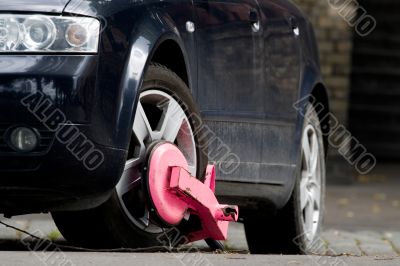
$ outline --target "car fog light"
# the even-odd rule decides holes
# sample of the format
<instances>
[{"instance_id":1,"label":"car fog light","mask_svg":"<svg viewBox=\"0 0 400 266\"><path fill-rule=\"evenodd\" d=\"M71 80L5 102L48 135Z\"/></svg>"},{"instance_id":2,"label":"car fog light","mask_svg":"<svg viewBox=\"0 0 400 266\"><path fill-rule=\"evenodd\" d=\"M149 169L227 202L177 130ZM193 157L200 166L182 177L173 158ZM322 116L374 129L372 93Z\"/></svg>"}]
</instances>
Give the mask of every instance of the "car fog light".
<instances>
[{"instance_id":1,"label":"car fog light","mask_svg":"<svg viewBox=\"0 0 400 266\"><path fill-rule=\"evenodd\" d=\"M10 139L10 143L13 149L20 152L28 152L32 151L38 146L39 140L38 134L35 133L35 131L29 128L23 127L17 127L11 131L11 133L9 137Z\"/></svg>"}]
</instances>

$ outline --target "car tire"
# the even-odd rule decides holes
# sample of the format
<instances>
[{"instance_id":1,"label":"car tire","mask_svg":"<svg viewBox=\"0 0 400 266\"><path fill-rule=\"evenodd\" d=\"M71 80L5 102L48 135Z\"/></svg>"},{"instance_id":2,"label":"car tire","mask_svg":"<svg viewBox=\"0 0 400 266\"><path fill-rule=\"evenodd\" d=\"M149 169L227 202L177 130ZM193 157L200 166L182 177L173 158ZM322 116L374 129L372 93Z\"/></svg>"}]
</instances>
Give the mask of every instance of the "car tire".
<instances>
[{"instance_id":1,"label":"car tire","mask_svg":"<svg viewBox=\"0 0 400 266\"><path fill-rule=\"evenodd\" d=\"M158 246L164 245L160 241L160 236L165 235L167 228L152 220L150 216L143 221L146 216L146 210L144 210L144 216L142 217L138 210L146 205L145 199L141 198L143 185L138 186L123 194L123 187L124 174L111 196L105 203L94 209L70 212L58 212L52 213L55 222L60 231L67 241L78 246L90 248L138 248ZM204 178L208 162L207 141L202 134L203 127L198 109L185 82L172 71L162 65L152 63L148 69L140 92L138 109L140 105L148 120L149 124L157 124L156 120L163 125L168 118L169 106L174 104L177 109L175 116L179 114L185 116L177 134L175 143L186 155L193 152L193 156L187 156L188 162L192 162L193 174L200 179ZM134 124L127 162L134 161L141 156L148 156L141 153L142 148L149 150L152 144L143 146L146 141L138 140L140 134L136 132L136 122ZM172 136L176 133L171 126L165 126L164 134ZM139 163L137 167L139 173L143 175L143 168L145 163ZM160 106L162 101L167 102L166 111L160 111ZM191 144L181 144L178 138L186 138L181 141ZM177 120L172 115L170 121ZM135 150L139 150L139 155L135 155ZM163 141L164 135L158 141ZM156 142L155 137L151 140ZM137 144L139 148L133 146ZM127 184L132 181L128 180Z\"/></svg>"},{"instance_id":2,"label":"car tire","mask_svg":"<svg viewBox=\"0 0 400 266\"><path fill-rule=\"evenodd\" d=\"M297 175L293 192L289 201L283 209L276 211L273 215L265 213L245 212L244 221L245 232L250 252L254 254L307 254L314 253L324 244L320 237L321 230L321 226L323 222L325 194L325 152L323 141L323 137L318 116L311 103L307 108L305 116L301 145L301 163ZM316 161L307 160L313 156L305 156L307 143L313 143L308 146L311 154L317 156ZM314 162L315 166L310 162Z\"/></svg>"}]
</instances>

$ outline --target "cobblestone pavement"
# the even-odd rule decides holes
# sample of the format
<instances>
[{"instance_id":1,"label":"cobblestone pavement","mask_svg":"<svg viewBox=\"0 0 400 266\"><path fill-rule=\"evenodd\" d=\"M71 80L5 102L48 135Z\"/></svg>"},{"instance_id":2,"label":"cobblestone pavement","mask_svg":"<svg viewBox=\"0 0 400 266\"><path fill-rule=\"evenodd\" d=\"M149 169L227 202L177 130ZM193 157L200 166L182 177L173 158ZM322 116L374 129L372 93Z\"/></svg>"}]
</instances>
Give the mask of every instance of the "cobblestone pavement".
<instances>
[{"instance_id":1,"label":"cobblestone pavement","mask_svg":"<svg viewBox=\"0 0 400 266\"><path fill-rule=\"evenodd\" d=\"M211 266L241 266L245 265L258 266L319 266L323 265L338 266L364 266L368 265L381 266L398 266L400 263L400 258L383 258L367 256L358 257L350 256L343 257L311 256L297 256L289 255L285 256L277 255L270 255L266 256L262 255L234 254L177 253L105 253L83 252L69 252L64 254L60 252L55 253L35 252L14 252L0 252L0 266L4 265L23 266L33 266L42 265L46 266L55 265L66 265L70 266L79 265L86 265L107 266L111 265L126 266L138 265L145 266L174 266L178 265L185 266L198 266L202 265Z\"/></svg>"},{"instance_id":2,"label":"cobblestone pavement","mask_svg":"<svg viewBox=\"0 0 400 266\"><path fill-rule=\"evenodd\" d=\"M366 256L379 256L385 258L400 257L400 179L394 181L386 180L384 176L360 176L361 183L355 185L339 186L329 186L327 190L327 205L325 227L321 240L321 244L318 250L319 255L343 255ZM6 219L1 220L40 236L55 240L62 241L62 237L52 221L50 215L30 215L14 217L12 220ZM232 224L229 237L225 244L229 248L235 250L248 250L242 224ZM0 225L0 250L9 250L14 248L8 246L11 241L17 242L25 235L12 229ZM205 245L199 242L199 248Z\"/></svg>"},{"instance_id":3,"label":"cobblestone pavement","mask_svg":"<svg viewBox=\"0 0 400 266\"><path fill-rule=\"evenodd\" d=\"M395 257L400 255L400 231L383 231L381 232L369 230L355 231L329 229L324 231L321 240L321 244L318 250L318 255L347 255L362 256L366 255L371 256L380 256ZM24 216L17 219L7 220L3 220L12 225L25 230L36 235L58 241L62 241L62 238L56 227L49 216L44 215L42 216ZM229 234L229 238L225 243L228 248L234 250L248 250L244 234L243 227L241 224L232 224ZM0 249L12 241L23 239L25 235L12 229L0 225ZM205 247L204 243L200 242L196 245L200 248Z\"/></svg>"}]
</instances>

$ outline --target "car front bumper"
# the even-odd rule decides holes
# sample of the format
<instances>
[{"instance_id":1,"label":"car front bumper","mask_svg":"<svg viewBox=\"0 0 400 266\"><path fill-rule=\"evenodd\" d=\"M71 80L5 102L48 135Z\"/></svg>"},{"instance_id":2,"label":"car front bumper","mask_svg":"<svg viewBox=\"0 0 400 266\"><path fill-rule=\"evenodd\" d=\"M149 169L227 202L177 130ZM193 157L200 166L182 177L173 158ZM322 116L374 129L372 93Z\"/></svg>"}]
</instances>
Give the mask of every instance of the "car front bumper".
<instances>
[{"instance_id":1,"label":"car front bumper","mask_svg":"<svg viewBox=\"0 0 400 266\"><path fill-rule=\"evenodd\" d=\"M119 180L122 173L127 152L114 127L114 121L118 119L116 108L118 108L116 90L107 83L97 78L99 71L99 57L95 55L0 55L0 213L11 213L40 212L49 210L87 208L99 204L107 198ZM65 117L63 128L75 128L84 140L91 143L94 149L103 155L103 161L94 169L90 169L85 165L83 156L79 156L69 148L67 143L60 142L56 131L51 130L44 124L45 118L40 119L37 114L44 113L45 106L36 105L34 113L22 102L28 95L41 95L51 103L51 107L61 112ZM41 145L31 153L17 153L6 144L5 131L16 126L25 126L37 129L41 137ZM110 83L119 78L110 74Z\"/></svg>"}]
</instances>

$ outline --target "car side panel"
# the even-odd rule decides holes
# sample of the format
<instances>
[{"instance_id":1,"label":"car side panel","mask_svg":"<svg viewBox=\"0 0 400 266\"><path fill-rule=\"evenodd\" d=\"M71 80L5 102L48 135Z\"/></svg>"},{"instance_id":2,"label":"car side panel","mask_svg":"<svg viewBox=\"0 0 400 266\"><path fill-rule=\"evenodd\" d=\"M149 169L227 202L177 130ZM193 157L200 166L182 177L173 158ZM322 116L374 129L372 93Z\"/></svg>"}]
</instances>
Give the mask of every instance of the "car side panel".
<instances>
[{"instance_id":1,"label":"car side panel","mask_svg":"<svg viewBox=\"0 0 400 266\"><path fill-rule=\"evenodd\" d=\"M263 155L261 163L257 164L255 160L248 162L242 162L237 172L221 179L218 185L218 194L230 202L240 199L243 206L249 206L258 200L269 202L276 208L282 208L290 198L300 163L300 143L304 119L302 115L307 105L307 99L312 91L321 80L316 42L312 26L295 5L285 0L260 0L259 3L263 12L263 19L265 31L264 55L265 59L266 77L266 112L255 124L253 119L247 119L251 122L246 125L247 130L240 129L235 132L228 132L221 127L216 127L219 136L223 136L234 152L248 158L253 158L248 153L256 154L260 151ZM301 33L297 39L289 38L291 29L287 23L290 17L294 17ZM295 109L293 105L301 98L305 98L298 107L300 111ZM262 137L263 145L256 141L251 140ZM233 144L235 137L239 140Z\"/></svg>"},{"instance_id":2,"label":"car side panel","mask_svg":"<svg viewBox=\"0 0 400 266\"><path fill-rule=\"evenodd\" d=\"M259 2L261 6L254 8L249 1L195 1L196 15L201 18L198 33L199 73L203 73L199 82L199 103L207 125L211 129L210 148L210 160L219 163L219 180L224 181L259 183L285 186L292 183L296 165L297 151L293 144L296 133L296 111L292 106L298 96L300 69L300 49L298 41L294 36L292 29L288 23L290 11L269 1ZM231 14L235 14L239 17L248 17L251 9L258 11L261 27L260 32L253 32L249 21L245 26L235 27L235 33L230 30ZM232 165L232 158L236 159Z\"/></svg>"},{"instance_id":3,"label":"car side panel","mask_svg":"<svg viewBox=\"0 0 400 266\"><path fill-rule=\"evenodd\" d=\"M198 96L199 104L205 106L207 100L201 100L202 87L196 88L197 64L193 61L196 36L185 35L184 22L191 19L190 3L184 8L189 8L185 16L181 17L179 12L171 18L171 12L166 12L165 6L177 1L146 1L146 5L136 2L132 3L128 10L123 11L128 1L118 0L111 1L108 7L106 1L101 5L93 1L86 0L81 8L67 8L66 12L77 13L100 17L115 16L115 27L124 30L119 32L113 29L113 24L103 36L103 45L109 45L108 55L104 59L102 72L109 76L102 80L104 87L120 84L117 89L105 89L104 95L98 97L99 106L95 110L101 113L95 124L101 130L103 125L111 121L110 126L93 138L112 144L117 143L122 147L126 146L130 130L128 126L132 121L135 97L152 54L159 43L166 39L174 39L182 47L190 74L193 93ZM285 204L291 193L299 156L299 143L303 119L294 111L287 116L279 117L271 117L271 112L261 112L250 115L242 112L235 112L235 107L241 108L239 103L235 106L229 106L230 112L219 110L210 116L203 107L207 127L212 131L211 152L219 153L220 143L226 144L230 152L239 155L241 165L232 172L224 171L218 173L220 183L238 184L242 183L257 184L264 183L266 187L265 191L280 191L280 193L268 193L259 196L257 190L242 190L243 195L238 196L261 198L273 202L275 206L281 207ZM310 92L316 82L320 81L319 70L312 53L315 40L311 37L305 41L304 37L300 39L302 51L307 51L306 55L302 54L298 87L294 89L298 98ZM300 19L300 28L308 34L309 29ZM110 115L103 114L101 108L106 106L110 107ZM268 106L269 110L280 110L281 106L277 104ZM266 84L263 93L267 96L268 82L268 75L265 76ZM224 159L216 158L220 163L219 169L224 169ZM289 5L287 6L299 17L297 9ZM224 195L224 186L220 185L219 194ZM224 60L223 56L217 54L215 60ZM207 67L203 62L199 62L199 67ZM197 59L201 60L208 55L204 54ZM264 62L264 70L270 61ZM291 107L285 106L285 110L291 111ZM228 105L230 101L226 101L223 107ZM215 107L222 107L216 103ZM289 101L293 100L292 94ZM84 7L95 7L89 9Z\"/></svg>"}]
</instances>

